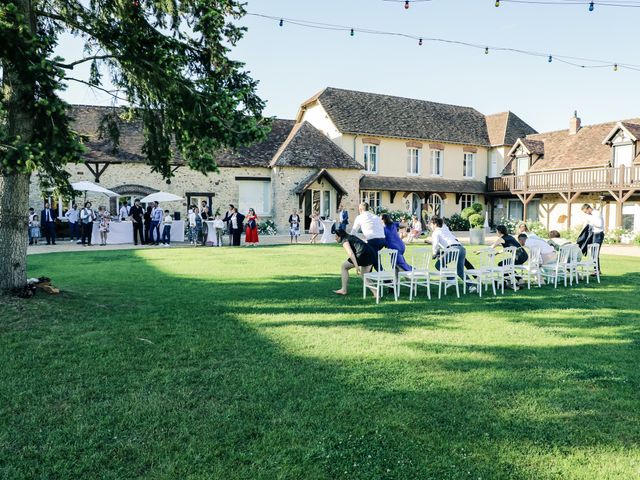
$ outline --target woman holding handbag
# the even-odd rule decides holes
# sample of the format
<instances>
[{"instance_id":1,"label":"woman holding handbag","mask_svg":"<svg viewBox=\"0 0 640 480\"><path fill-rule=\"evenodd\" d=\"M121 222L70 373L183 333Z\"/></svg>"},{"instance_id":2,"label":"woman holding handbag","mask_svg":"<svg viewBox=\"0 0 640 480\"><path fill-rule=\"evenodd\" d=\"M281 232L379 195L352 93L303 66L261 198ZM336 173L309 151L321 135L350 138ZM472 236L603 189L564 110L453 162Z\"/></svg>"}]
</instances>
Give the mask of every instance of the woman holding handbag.
<instances>
[{"instance_id":1,"label":"woman holding handbag","mask_svg":"<svg viewBox=\"0 0 640 480\"><path fill-rule=\"evenodd\" d=\"M258 227L257 222L258 218L253 208L250 208L246 217L245 216L246 223L245 240L245 244L248 245L257 246L259 241L258 232Z\"/></svg>"}]
</instances>

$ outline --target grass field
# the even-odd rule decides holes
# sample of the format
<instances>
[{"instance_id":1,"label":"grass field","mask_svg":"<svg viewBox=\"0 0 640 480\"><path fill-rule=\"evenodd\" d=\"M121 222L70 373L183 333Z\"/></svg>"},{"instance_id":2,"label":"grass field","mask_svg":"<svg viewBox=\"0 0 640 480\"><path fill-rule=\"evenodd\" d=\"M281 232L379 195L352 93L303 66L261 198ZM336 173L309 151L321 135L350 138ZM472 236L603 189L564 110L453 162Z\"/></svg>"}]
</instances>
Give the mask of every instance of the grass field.
<instances>
[{"instance_id":1,"label":"grass field","mask_svg":"<svg viewBox=\"0 0 640 480\"><path fill-rule=\"evenodd\" d=\"M640 259L605 256L603 284L555 289L547 287L480 299L473 295L428 301L423 294L415 301L362 301L359 281L353 276L349 298L334 297L330 289L339 287L338 268L345 255L339 247L302 245L248 249L170 249L103 251L29 256L29 274L50 276L64 293L54 297L40 296L31 300L0 300L0 320L0 478L148 479L640 479Z\"/></svg>"}]
</instances>

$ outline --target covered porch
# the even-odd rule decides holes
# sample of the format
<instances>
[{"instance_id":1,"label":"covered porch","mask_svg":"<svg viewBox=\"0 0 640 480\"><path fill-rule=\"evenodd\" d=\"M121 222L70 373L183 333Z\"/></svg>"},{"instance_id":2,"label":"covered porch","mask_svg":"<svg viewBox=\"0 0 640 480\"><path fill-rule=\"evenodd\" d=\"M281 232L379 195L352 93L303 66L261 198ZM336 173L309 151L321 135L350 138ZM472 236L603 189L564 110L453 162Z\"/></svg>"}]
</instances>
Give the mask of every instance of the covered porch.
<instances>
[{"instance_id":1,"label":"covered porch","mask_svg":"<svg viewBox=\"0 0 640 480\"><path fill-rule=\"evenodd\" d=\"M325 169L322 169L313 173L298 184L293 193L298 196L298 208L303 212L304 222L304 229L308 230L311 220L311 214L316 213L323 218L329 218L334 217L338 207L341 203L344 196L348 194L345 188Z\"/></svg>"}]
</instances>

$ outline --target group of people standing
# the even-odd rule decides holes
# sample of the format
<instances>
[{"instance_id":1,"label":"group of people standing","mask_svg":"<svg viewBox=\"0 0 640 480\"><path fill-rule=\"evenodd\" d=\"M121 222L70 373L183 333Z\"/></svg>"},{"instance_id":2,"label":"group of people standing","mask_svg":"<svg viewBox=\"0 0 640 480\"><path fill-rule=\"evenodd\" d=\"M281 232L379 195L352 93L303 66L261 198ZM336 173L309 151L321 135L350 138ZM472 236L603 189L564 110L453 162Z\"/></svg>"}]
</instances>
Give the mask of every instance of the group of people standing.
<instances>
[{"instance_id":1,"label":"group of people standing","mask_svg":"<svg viewBox=\"0 0 640 480\"><path fill-rule=\"evenodd\" d=\"M70 241L80 243L86 246L92 246L92 238L94 222L99 221L100 245L106 245L111 217L109 212L105 207L100 206L97 212L93 210L91 202L85 202L84 207L80 210L75 202L64 214L64 217L68 220ZM35 213L34 208L29 208L28 223L28 233L29 245L37 245L43 231L47 245L56 245L56 238L55 221L57 217L55 209L51 208L49 202L45 202L44 207L39 216Z\"/></svg>"}]
</instances>

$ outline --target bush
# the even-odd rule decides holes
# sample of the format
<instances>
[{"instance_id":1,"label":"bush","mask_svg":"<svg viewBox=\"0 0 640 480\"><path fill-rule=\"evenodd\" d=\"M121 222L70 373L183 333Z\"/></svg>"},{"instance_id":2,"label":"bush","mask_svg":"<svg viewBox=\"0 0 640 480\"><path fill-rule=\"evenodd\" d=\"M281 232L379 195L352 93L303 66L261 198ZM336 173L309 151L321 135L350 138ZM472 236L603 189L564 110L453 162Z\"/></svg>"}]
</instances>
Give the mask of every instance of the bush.
<instances>
[{"instance_id":1,"label":"bush","mask_svg":"<svg viewBox=\"0 0 640 480\"><path fill-rule=\"evenodd\" d=\"M633 242L635 245L640 246L640 234L639 234L634 238Z\"/></svg>"},{"instance_id":2,"label":"bush","mask_svg":"<svg viewBox=\"0 0 640 480\"><path fill-rule=\"evenodd\" d=\"M470 207L475 213L482 214L483 210L483 205L477 202L474 202Z\"/></svg>"},{"instance_id":3,"label":"bush","mask_svg":"<svg viewBox=\"0 0 640 480\"><path fill-rule=\"evenodd\" d=\"M258 225L258 231L260 235L270 236L273 235L277 235L277 227L275 223L271 220L261 221Z\"/></svg>"},{"instance_id":4,"label":"bush","mask_svg":"<svg viewBox=\"0 0 640 480\"><path fill-rule=\"evenodd\" d=\"M464 220L468 220L470 216L477 213L473 207L468 207L464 209L463 209L460 215Z\"/></svg>"},{"instance_id":5,"label":"bush","mask_svg":"<svg viewBox=\"0 0 640 480\"><path fill-rule=\"evenodd\" d=\"M484 223L484 216L479 213L475 213L471 215L468 218L471 228L482 228Z\"/></svg>"},{"instance_id":6,"label":"bush","mask_svg":"<svg viewBox=\"0 0 640 480\"><path fill-rule=\"evenodd\" d=\"M469 221L461 216L461 214L454 214L449 218L444 220L450 230L455 231L465 231L470 229L470 225Z\"/></svg>"},{"instance_id":7,"label":"bush","mask_svg":"<svg viewBox=\"0 0 640 480\"><path fill-rule=\"evenodd\" d=\"M603 243L608 244L620 244L622 239L622 235L627 235L631 233L630 231L623 228L618 228L610 231L606 234Z\"/></svg>"},{"instance_id":8,"label":"bush","mask_svg":"<svg viewBox=\"0 0 640 480\"><path fill-rule=\"evenodd\" d=\"M411 213L403 210L390 210L380 207L376 208L376 214L380 215L385 213L388 214L393 222L407 222L411 220Z\"/></svg>"},{"instance_id":9,"label":"bush","mask_svg":"<svg viewBox=\"0 0 640 480\"><path fill-rule=\"evenodd\" d=\"M545 227L541 222L532 220L528 220L525 222L530 231L540 237L544 238L548 238L549 234L548 230Z\"/></svg>"}]
</instances>

